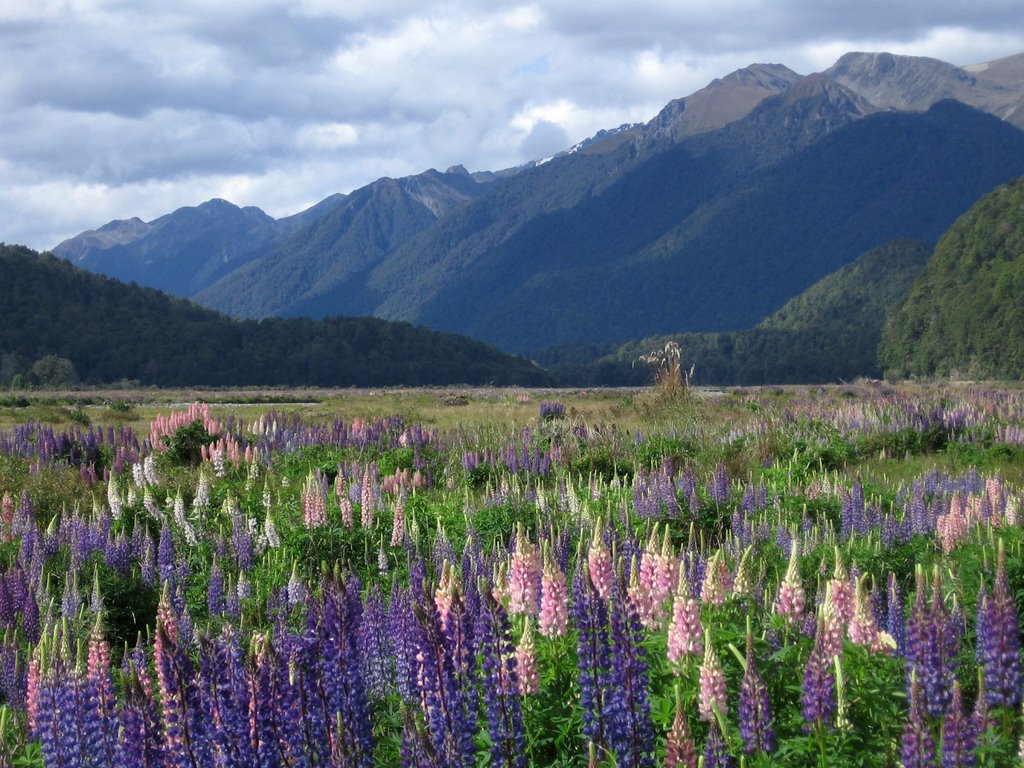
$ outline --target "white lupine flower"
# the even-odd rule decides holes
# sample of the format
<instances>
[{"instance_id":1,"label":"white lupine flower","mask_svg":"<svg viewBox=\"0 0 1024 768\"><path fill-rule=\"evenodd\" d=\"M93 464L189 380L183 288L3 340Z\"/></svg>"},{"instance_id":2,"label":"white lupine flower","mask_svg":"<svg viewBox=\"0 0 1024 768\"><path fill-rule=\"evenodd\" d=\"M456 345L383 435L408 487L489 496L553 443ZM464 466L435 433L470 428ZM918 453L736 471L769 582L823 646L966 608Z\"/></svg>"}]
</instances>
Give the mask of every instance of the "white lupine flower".
<instances>
[{"instance_id":1,"label":"white lupine flower","mask_svg":"<svg viewBox=\"0 0 1024 768\"><path fill-rule=\"evenodd\" d=\"M154 486L159 486L159 481L155 465L155 460L153 455L147 455L143 462L143 474L147 483Z\"/></svg>"}]
</instances>

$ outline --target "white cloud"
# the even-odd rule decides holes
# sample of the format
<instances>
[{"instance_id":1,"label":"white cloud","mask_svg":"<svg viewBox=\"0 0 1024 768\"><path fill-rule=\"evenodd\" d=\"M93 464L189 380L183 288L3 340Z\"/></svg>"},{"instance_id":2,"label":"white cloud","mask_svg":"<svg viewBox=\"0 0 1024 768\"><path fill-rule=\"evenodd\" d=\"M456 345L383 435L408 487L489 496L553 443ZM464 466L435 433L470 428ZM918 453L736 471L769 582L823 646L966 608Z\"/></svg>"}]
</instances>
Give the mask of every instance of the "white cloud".
<instances>
[{"instance_id":1,"label":"white cloud","mask_svg":"<svg viewBox=\"0 0 1024 768\"><path fill-rule=\"evenodd\" d=\"M778 62L804 73L824 69L849 50L887 50L969 64L1024 51L1024 10L1016 0L937 0L924 6L916 0L866 0L857 4L817 0L720 0L712 4L658 0L556 0L510 4L496 0L424 0L416 5L396 0L252 0L241 5L220 0L137 0L0 0L0 240L45 248L82 230L134 214L147 219L217 196L286 216L334 192L348 192L383 175L398 176L461 163L472 170L506 168L601 130L650 118L666 103L754 61Z\"/></svg>"}]
</instances>

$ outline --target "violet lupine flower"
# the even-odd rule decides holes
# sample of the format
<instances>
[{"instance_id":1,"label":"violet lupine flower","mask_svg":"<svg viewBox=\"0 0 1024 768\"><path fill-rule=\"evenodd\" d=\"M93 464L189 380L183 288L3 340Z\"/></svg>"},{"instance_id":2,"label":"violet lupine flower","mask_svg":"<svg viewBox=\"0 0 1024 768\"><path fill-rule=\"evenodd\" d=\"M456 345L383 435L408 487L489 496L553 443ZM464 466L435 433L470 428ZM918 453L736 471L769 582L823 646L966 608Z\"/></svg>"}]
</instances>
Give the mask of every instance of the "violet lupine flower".
<instances>
[{"instance_id":1,"label":"violet lupine flower","mask_svg":"<svg viewBox=\"0 0 1024 768\"><path fill-rule=\"evenodd\" d=\"M703 754L705 768L733 768L735 762L729 751L717 719L712 719Z\"/></svg>"},{"instance_id":2,"label":"violet lupine flower","mask_svg":"<svg viewBox=\"0 0 1024 768\"><path fill-rule=\"evenodd\" d=\"M320 667L329 719L340 723L340 732L332 732L333 748L343 750L345 765L369 768L373 765L374 744L369 704L366 695L358 639L358 629L362 619L358 580L352 577L343 582L332 580L324 585L323 610L321 630Z\"/></svg>"},{"instance_id":3,"label":"violet lupine flower","mask_svg":"<svg viewBox=\"0 0 1024 768\"><path fill-rule=\"evenodd\" d=\"M545 543L544 554L544 568L541 580L541 604L538 622L538 630L544 637L552 637L561 636L566 633L568 624L568 595L565 576L561 569L551 556L550 547Z\"/></svg>"},{"instance_id":4,"label":"violet lupine flower","mask_svg":"<svg viewBox=\"0 0 1024 768\"><path fill-rule=\"evenodd\" d=\"M695 743L688 724L682 701L681 688L677 685L675 690L676 694L675 712L672 724L666 738L666 745L665 768L697 768L698 762Z\"/></svg>"},{"instance_id":5,"label":"violet lupine flower","mask_svg":"<svg viewBox=\"0 0 1024 768\"><path fill-rule=\"evenodd\" d=\"M254 746L251 740L249 715L250 703L247 673L243 661L243 654L238 636L227 627L220 641L213 641L205 638L201 640L200 671L200 687L204 710L211 726L213 750L217 764L230 765L252 765L256 762Z\"/></svg>"},{"instance_id":6,"label":"violet lupine flower","mask_svg":"<svg viewBox=\"0 0 1024 768\"><path fill-rule=\"evenodd\" d=\"M711 722L718 716L724 717L728 711L726 682L723 668L711 642L709 630L705 630L704 657L699 670L699 689L698 708L700 719Z\"/></svg>"},{"instance_id":7,"label":"violet lupine flower","mask_svg":"<svg viewBox=\"0 0 1024 768\"><path fill-rule=\"evenodd\" d=\"M165 727L166 746L169 753L175 756L175 764L183 768L201 768L212 763L212 757L209 753L205 724L191 661L187 653L179 643L178 621L171 606L168 587L165 583L157 614L156 640L154 646L154 655Z\"/></svg>"},{"instance_id":8,"label":"violet lupine flower","mask_svg":"<svg viewBox=\"0 0 1024 768\"><path fill-rule=\"evenodd\" d=\"M977 763L977 758L974 752L976 737L974 724L964 710L959 682L954 682L951 706L943 721L942 734L942 768L973 768Z\"/></svg>"},{"instance_id":9,"label":"violet lupine flower","mask_svg":"<svg viewBox=\"0 0 1024 768\"><path fill-rule=\"evenodd\" d=\"M713 477L708 487L708 496L715 504L722 505L726 504L730 498L730 486L731 482L727 468L723 462L716 465Z\"/></svg>"},{"instance_id":10,"label":"violet lupine flower","mask_svg":"<svg viewBox=\"0 0 1024 768\"><path fill-rule=\"evenodd\" d=\"M501 604L495 601L487 589L481 589L480 628L479 633L482 661L484 704L491 749L491 765L512 768L526 768L527 756L515 650L512 643L508 616Z\"/></svg>"},{"instance_id":11,"label":"violet lupine flower","mask_svg":"<svg viewBox=\"0 0 1024 768\"><path fill-rule=\"evenodd\" d=\"M926 598L926 581L922 571L919 567L917 577L917 592L914 605L907 620L907 647L906 656L908 677L915 676L921 689L924 705L929 716L935 718L942 717L948 708L957 665L958 638L944 604L939 573L936 569L930 602Z\"/></svg>"},{"instance_id":12,"label":"violet lupine flower","mask_svg":"<svg viewBox=\"0 0 1024 768\"><path fill-rule=\"evenodd\" d=\"M586 569L580 565L574 575L572 604L573 622L577 630L577 653L579 672L580 704L583 723L583 733L589 742L603 747L607 745L606 692L610 684L611 650L608 634L608 616L607 603L599 594Z\"/></svg>"},{"instance_id":13,"label":"violet lupine flower","mask_svg":"<svg viewBox=\"0 0 1024 768\"><path fill-rule=\"evenodd\" d=\"M419 652L419 681L423 708L432 744L442 764L454 768L472 766L474 757L475 716L476 708L467 706L468 686L463 686L459 681L461 659L453 651L442 627L436 609L429 604L414 607L422 630ZM462 614L460 610L451 615Z\"/></svg>"},{"instance_id":14,"label":"violet lupine flower","mask_svg":"<svg viewBox=\"0 0 1024 768\"><path fill-rule=\"evenodd\" d=\"M153 698L150 678L130 659L121 679L122 701L117 723L118 733L116 768L153 768L164 765L165 754L161 721L157 705Z\"/></svg>"},{"instance_id":15,"label":"violet lupine flower","mask_svg":"<svg viewBox=\"0 0 1024 768\"><path fill-rule=\"evenodd\" d=\"M1002 539L998 546L996 578L991 597L985 602L983 626L979 627L978 643L982 650L981 661L985 676L986 695L990 707L1018 707L1022 701L1020 650L1021 645L1018 617L1013 596L1009 587L1005 565L1005 553Z\"/></svg>"},{"instance_id":16,"label":"violet lupine flower","mask_svg":"<svg viewBox=\"0 0 1024 768\"><path fill-rule=\"evenodd\" d=\"M749 755L759 752L771 753L775 748L772 713L768 689L756 666L753 650L753 637L748 616L746 640L745 669L740 689L738 708L739 729L745 750Z\"/></svg>"},{"instance_id":17,"label":"violet lupine flower","mask_svg":"<svg viewBox=\"0 0 1024 768\"><path fill-rule=\"evenodd\" d=\"M789 626L793 626L802 620L806 602L806 594L800 577L799 562L799 541L794 537L792 541L789 561L786 573L779 587L779 591L775 604L775 612L783 617Z\"/></svg>"},{"instance_id":18,"label":"violet lupine flower","mask_svg":"<svg viewBox=\"0 0 1024 768\"><path fill-rule=\"evenodd\" d=\"M901 656L906 656L906 624L904 614L904 602L902 590L893 572L888 575L887 590L886 613L885 631L895 640L896 653Z\"/></svg>"},{"instance_id":19,"label":"violet lupine flower","mask_svg":"<svg viewBox=\"0 0 1024 768\"><path fill-rule=\"evenodd\" d=\"M901 757L904 768L935 768L937 761L936 745L927 722L925 722L921 699L922 693L917 683L916 676L911 674L910 706L908 720L904 727L901 746Z\"/></svg>"},{"instance_id":20,"label":"violet lupine flower","mask_svg":"<svg viewBox=\"0 0 1024 768\"><path fill-rule=\"evenodd\" d=\"M619 588L612 598L611 629L613 648L611 660L611 687L606 691L608 734L608 745L616 755L617 765L635 768L654 765L654 732L649 703L646 654L643 646L644 632L638 616Z\"/></svg>"},{"instance_id":21,"label":"violet lupine flower","mask_svg":"<svg viewBox=\"0 0 1024 768\"><path fill-rule=\"evenodd\" d=\"M819 616L814 645L806 666L802 688L802 712L804 720L803 730L807 734L818 728L830 727L837 711L836 685L833 658L827 655L824 642L824 620Z\"/></svg>"},{"instance_id":22,"label":"violet lupine flower","mask_svg":"<svg viewBox=\"0 0 1024 768\"><path fill-rule=\"evenodd\" d=\"M368 592L363 609L362 620L359 627L359 645L361 662L365 675L367 692L370 697L379 700L387 696L394 688L394 661L393 640L389 627L388 615L380 585L375 583Z\"/></svg>"}]
</instances>

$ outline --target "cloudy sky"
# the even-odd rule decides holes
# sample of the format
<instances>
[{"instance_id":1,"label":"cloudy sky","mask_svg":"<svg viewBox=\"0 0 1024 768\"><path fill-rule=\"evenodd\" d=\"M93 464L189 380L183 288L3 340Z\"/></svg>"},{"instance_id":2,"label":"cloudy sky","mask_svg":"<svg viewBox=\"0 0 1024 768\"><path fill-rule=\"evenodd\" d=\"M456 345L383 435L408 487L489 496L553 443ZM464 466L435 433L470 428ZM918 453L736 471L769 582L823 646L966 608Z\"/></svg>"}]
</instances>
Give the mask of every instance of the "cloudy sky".
<instances>
[{"instance_id":1,"label":"cloudy sky","mask_svg":"<svg viewBox=\"0 0 1024 768\"><path fill-rule=\"evenodd\" d=\"M754 62L778 62L804 74L826 68L847 50L885 50L969 65L1024 51L1024 5L1018 0L714 0L552 0L530 4L489 0L172 0L0 0L0 240L47 250L65 238L113 219L137 216L145 220L215 197L262 208L275 217L294 213L335 192L348 192L382 176L400 176L461 163L471 170L498 169L556 152L600 129L650 119L667 101L693 92L713 79Z\"/></svg>"}]
</instances>

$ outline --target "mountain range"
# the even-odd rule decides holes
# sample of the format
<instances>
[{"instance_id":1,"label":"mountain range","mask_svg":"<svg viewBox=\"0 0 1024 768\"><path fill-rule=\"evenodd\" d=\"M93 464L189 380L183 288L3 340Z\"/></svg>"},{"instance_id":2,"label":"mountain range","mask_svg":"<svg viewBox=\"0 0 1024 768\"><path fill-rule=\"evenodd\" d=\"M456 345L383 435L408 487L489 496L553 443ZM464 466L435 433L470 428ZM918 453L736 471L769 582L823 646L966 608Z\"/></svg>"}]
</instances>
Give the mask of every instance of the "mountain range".
<instances>
[{"instance_id":1,"label":"mountain range","mask_svg":"<svg viewBox=\"0 0 1024 768\"><path fill-rule=\"evenodd\" d=\"M932 243L983 194L1024 172L1024 54L965 69L932 59L877 53L849 53L822 73L802 76L779 64L756 64L717 80L692 95L671 102L648 123L610 129L556 156L503 171L470 174L462 166L400 179L381 179L347 195L335 195L292 217L275 220L255 208L240 208L220 199L176 211L146 224L138 219L116 221L61 243L53 253L88 269L167 291L239 317L367 315L408 321L477 338L513 352L532 353L554 344L609 344L677 332L721 332L753 327L809 287L871 250L901 237Z\"/></svg>"}]
</instances>

